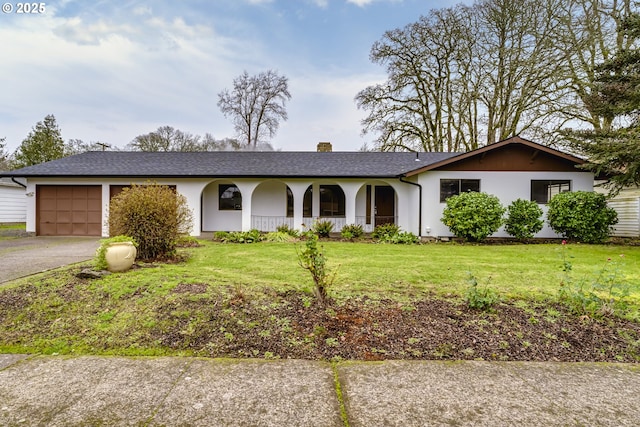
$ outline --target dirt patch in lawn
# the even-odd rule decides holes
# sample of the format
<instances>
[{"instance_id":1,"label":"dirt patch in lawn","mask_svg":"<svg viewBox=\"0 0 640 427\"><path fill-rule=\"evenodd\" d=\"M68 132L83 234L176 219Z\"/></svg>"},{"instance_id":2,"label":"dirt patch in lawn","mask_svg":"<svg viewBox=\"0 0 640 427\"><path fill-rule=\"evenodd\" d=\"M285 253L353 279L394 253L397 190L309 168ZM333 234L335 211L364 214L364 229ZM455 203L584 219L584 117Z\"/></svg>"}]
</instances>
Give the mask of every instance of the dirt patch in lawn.
<instances>
[{"instance_id":1,"label":"dirt patch in lawn","mask_svg":"<svg viewBox=\"0 0 640 427\"><path fill-rule=\"evenodd\" d=\"M325 307L318 306L307 294L288 292L274 295L267 299L249 299L245 295L189 298L183 293L176 299L161 306L157 311L158 323L148 337L174 350L189 350L200 356L215 357L254 357L320 359L326 360L441 359L548 361L597 361L636 362L640 361L640 324L617 318L595 319L573 316L560 305L500 303L493 312L474 311L458 300L435 297L407 303L388 300L374 301L365 298L348 300L340 304L332 303ZM193 291L202 292L201 286Z\"/></svg>"},{"instance_id":2,"label":"dirt patch in lawn","mask_svg":"<svg viewBox=\"0 0 640 427\"><path fill-rule=\"evenodd\" d=\"M100 286L100 282L86 279L75 279L55 285L33 283L0 291L0 346L25 352L44 352L110 354L190 354L207 357L258 358L289 358L323 360L443 359L447 360L564 361L640 362L640 323L615 317L596 319L572 315L562 304L506 301L496 304L492 312L470 309L460 298L427 296L407 302L355 298L320 306L311 295L300 291L277 292L273 290L214 285L203 282L178 284L164 293L144 286L121 287L115 292Z\"/></svg>"}]
</instances>

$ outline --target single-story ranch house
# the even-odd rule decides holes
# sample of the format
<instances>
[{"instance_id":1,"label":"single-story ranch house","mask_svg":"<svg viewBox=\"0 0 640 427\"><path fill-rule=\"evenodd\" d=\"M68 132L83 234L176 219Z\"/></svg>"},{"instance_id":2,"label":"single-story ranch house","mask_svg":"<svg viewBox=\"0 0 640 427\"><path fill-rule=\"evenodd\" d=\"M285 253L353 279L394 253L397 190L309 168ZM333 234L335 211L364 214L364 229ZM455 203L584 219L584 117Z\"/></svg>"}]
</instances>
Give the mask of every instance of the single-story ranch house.
<instances>
[{"instance_id":1,"label":"single-story ranch house","mask_svg":"<svg viewBox=\"0 0 640 427\"><path fill-rule=\"evenodd\" d=\"M26 180L27 206L26 231L41 235L108 235L107 219L110 198L132 183L155 182L172 186L186 198L193 212L194 224L191 234L197 236L204 232L258 229L270 232L283 223L299 229L317 219L331 220L337 232L346 224L360 224L369 232L377 225L391 222L417 235L437 237L452 236L440 220L447 197L466 191L483 191L497 196L505 207L517 198L537 201L543 208L553 194L565 191L593 191L594 174L577 168L584 160L519 137L513 137L466 153L352 152L331 152L329 143L321 143L317 146L328 151L283 152L88 152L8 172L2 175ZM556 237L553 231L546 226L537 237ZM501 229L495 236L507 236Z\"/></svg>"}]
</instances>

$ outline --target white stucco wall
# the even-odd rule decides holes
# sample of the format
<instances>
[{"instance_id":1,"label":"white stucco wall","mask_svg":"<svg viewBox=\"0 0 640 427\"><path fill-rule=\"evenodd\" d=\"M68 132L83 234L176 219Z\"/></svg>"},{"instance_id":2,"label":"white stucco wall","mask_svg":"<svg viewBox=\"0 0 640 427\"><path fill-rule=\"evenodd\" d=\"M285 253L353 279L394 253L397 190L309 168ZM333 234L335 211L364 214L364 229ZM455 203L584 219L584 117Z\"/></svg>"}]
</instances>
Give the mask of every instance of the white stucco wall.
<instances>
[{"instance_id":1,"label":"white stucco wall","mask_svg":"<svg viewBox=\"0 0 640 427\"><path fill-rule=\"evenodd\" d=\"M513 201L519 198L530 200L531 180L571 180L571 191L593 191L593 174L585 172L465 172L429 171L420 175L418 181L423 187L423 228L424 234L436 237L443 236L452 236L451 232L440 220L446 204L440 202L440 179L480 179L480 191L497 196L505 208ZM540 205L544 212L545 225L542 231L538 233L536 237L558 237L551 229L546 222L546 205ZM502 227L493 237L509 237ZM430 227L430 233L425 232Z\"/></svg>"}]
</instances>

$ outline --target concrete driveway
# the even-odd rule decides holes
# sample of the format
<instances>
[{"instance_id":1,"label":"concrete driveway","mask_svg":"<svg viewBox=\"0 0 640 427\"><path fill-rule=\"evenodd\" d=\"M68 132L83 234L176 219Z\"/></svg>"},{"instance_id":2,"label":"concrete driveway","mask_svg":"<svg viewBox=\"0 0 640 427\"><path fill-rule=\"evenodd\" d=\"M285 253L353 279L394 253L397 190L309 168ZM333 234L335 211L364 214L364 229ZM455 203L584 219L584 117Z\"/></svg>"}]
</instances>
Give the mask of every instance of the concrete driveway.
<instances>
[{"instance_id":1,"label":"concrete driveway","mask_svg":"<svg viewBox=\"0 0 640 427\"><path fill-rule=\"evenodd\" d=\"M0 283L2 283L70 264L86 261L93 258L98 247L100 238L96 237L27 237L4 240L0 240Z\"/></svg>"}]
</instances>

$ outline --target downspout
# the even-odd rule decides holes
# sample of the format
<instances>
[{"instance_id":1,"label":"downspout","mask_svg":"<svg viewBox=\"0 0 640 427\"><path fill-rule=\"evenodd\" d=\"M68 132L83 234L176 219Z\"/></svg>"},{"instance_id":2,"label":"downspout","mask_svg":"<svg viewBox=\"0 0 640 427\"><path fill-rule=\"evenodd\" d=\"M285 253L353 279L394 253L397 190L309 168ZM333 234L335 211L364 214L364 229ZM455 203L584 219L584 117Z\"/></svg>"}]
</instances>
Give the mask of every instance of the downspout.
<instances>
[{"instance_id":1,"label":"downspout","mask_svg":"<svg viewBox=\"0 0 640 427\"><path fill-rule=\"evenodd\" d=\"M422 237L422 187L420 184L404 180L404 176L399 176L399 181L405 183L410 184L418 187L419 191L419 217L418 226L419 228L418 233L418 237Z\"/></svg>"},{"instance_id":2,"label":"downspout","mask_svg":"<svg viewBox=\"0 0 640 427\"><path fill-rule=\"evenodd\" d=\"M11 181L17 184L25 189L28 187L22 183L18 181L16 181L15 177L11 177Z\"/></svg>"}]
</instances>

